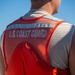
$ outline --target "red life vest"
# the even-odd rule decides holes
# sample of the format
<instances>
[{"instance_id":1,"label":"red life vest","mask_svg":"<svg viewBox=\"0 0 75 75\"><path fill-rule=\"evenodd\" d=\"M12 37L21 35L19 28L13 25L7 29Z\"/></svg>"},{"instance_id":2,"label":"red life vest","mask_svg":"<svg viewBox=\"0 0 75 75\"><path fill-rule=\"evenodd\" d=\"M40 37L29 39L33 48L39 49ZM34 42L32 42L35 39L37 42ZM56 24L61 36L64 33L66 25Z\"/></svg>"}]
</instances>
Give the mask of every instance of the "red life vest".
<instances>
[{"instance_id":1,"label":"red life vest","mask_svg":"<svg viewBox=\"0 0 75 75\"><path fill-rule=\"evenodd\" d=\"M69 70L67 69L64 70L52 67L50 63L50 61L48 55L48 49L50 40L53 33L59 24L60 25L63 21L57 23L56 21L46 19L42 18L42 16L38 18L28 19L24 20L21 18L18 20L7 26L7 28L10 27L10 29L7 29L5 32L3 45L4 61L5 59L6 69L5 74L8 75L70 75ZM18 24L32 24L34 23L45 23L54 24L52 23L57 24L53 27L55 28L44 28L46 27L40 28L29 28L31 29L27 28L12 28L11 30L11 27L14 23L15 25ZM36 35L33 34L38 34Z\"/></svg>"}]
</instances>

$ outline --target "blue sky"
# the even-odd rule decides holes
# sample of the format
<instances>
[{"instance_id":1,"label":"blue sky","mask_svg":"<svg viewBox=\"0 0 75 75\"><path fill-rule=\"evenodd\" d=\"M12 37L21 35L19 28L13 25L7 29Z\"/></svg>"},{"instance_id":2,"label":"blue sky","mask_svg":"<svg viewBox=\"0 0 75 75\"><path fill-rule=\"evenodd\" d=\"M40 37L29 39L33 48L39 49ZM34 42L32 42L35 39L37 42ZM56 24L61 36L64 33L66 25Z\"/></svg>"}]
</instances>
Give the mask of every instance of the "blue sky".
<instances>
[{"instance_id":1,"label":"blue sky","mask_svg":"<svg viewBox=\"0 0 75 75\"><path fill-rule=\"evenodd\" d=\"M0 36L5 29L7 25L15 20L21 16L22 16L29 11L31 5L30 0L0 0ZM61 6L59 10L59 13L55 15L54 16L65 20L70 23L71 23L75 25L75 0L62 0L62 2Z\"/></svg>"}]
</instances>

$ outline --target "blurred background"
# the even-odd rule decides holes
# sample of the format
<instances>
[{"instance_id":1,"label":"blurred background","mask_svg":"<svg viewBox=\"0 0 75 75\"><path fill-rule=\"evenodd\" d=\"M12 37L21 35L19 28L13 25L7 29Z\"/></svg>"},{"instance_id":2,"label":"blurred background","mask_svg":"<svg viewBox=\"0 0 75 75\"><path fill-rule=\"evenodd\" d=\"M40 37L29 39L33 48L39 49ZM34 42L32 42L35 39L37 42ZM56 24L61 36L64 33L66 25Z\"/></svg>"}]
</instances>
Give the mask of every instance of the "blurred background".
<instances>
[{"instance_id":1,"label":"blurred background","mask_svg":"<svg viewBox=\"0 0 75 75\"><path fill-rule=\"evenodd\" d=\"M31 4L30 0L0 0L0 37L2 33L5 29L6 27L6 26L15 20L24 15L30 10ZM59 13L53 16L66 20L64 21L66 21L75 25L75 0L62 0L61 6L59 10Z\"/></svg>"}]
</instances>

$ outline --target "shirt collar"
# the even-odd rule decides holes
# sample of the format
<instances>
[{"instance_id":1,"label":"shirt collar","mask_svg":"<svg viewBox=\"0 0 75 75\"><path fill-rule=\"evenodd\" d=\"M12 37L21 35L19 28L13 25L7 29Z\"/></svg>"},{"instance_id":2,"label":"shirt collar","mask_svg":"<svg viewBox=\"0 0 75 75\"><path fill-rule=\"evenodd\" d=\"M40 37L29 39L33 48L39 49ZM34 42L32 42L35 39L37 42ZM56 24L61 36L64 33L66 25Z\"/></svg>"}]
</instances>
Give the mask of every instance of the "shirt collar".
<instances>
[{"instance_id":1,"label":"shirt collar","mask_svg":"<svg viewBox=\"0 0 75 75\"><path fill-rule=\"evenodd\" d=\"M25 19L30 18L35 18L40 16L45 15L44 18L50 19L58 21L62 21L60 20L62 19L56 18L52 16L46 11L42 9L37 9L39 10L35 9L31 9L31 10L21 18Z\"/></svg>"}]
</instances>

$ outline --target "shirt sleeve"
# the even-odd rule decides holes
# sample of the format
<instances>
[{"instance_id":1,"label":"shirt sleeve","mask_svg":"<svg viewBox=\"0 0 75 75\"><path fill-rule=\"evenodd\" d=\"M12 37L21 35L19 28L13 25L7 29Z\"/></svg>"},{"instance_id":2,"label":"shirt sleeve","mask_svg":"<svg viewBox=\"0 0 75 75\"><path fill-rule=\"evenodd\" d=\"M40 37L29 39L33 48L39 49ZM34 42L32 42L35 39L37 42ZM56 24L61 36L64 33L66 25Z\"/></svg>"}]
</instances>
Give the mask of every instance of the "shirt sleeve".
<instances>
[{"instance_id":1,"label":"shirt sleeve","mask_svg":"<svg viewBox=\"0 0 75 75\"><path fill-rule=\"evenodd\" d=\"M0 48L2 49L3 44L4 32L3 33L0 37Z\"/></svg>"},{"instance_id":2,"label":"shirt sleeve","mask_svg":"<svg viewBox=\"0 0 75 75\"><path fill-rule=\"evenodd\" d=\"M1 43L2 37L0 35L0 49L1 47Z\"/></svg>"}]
</instances>

